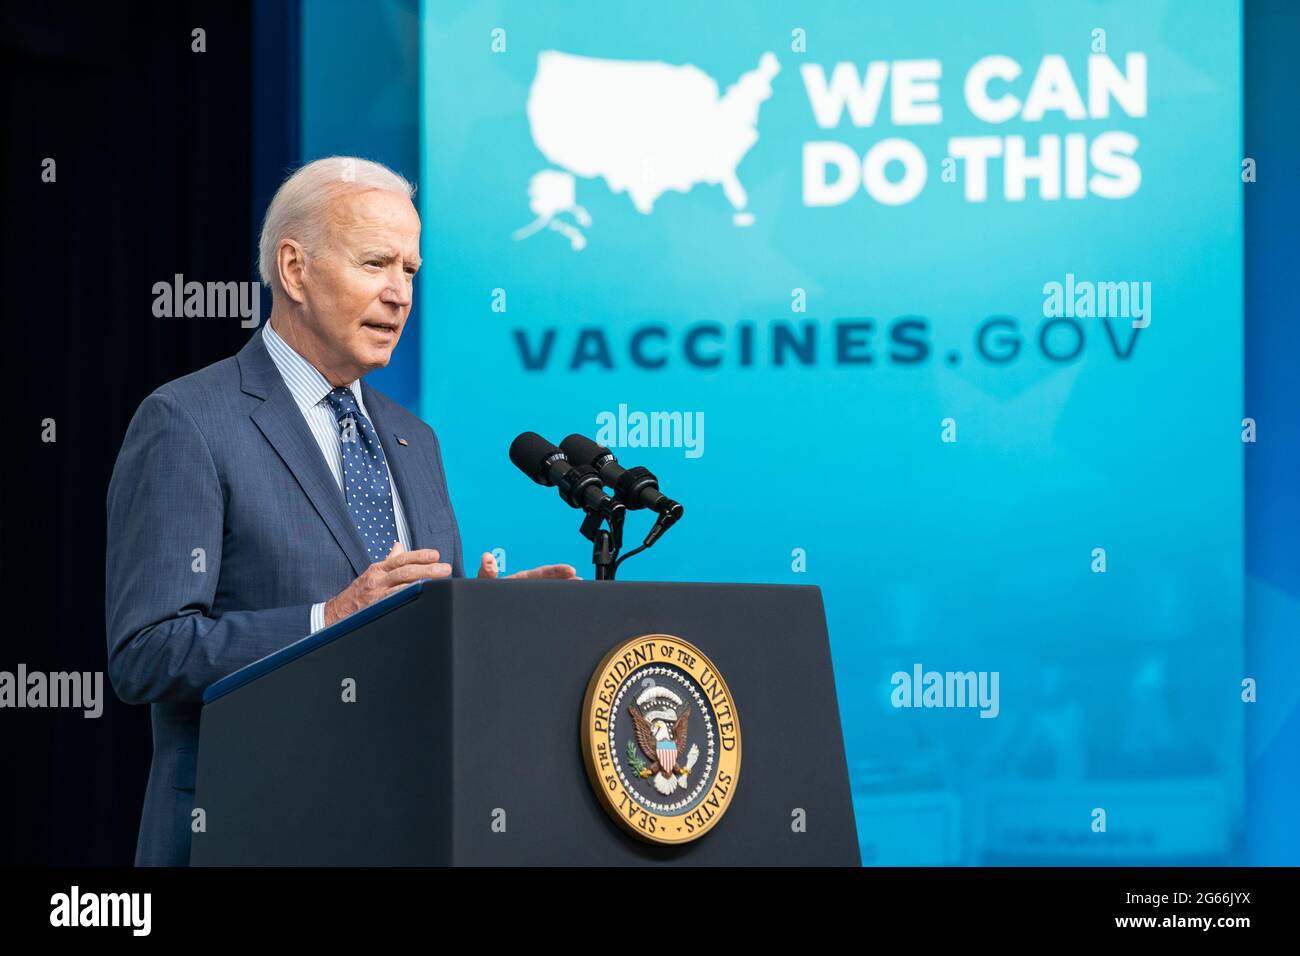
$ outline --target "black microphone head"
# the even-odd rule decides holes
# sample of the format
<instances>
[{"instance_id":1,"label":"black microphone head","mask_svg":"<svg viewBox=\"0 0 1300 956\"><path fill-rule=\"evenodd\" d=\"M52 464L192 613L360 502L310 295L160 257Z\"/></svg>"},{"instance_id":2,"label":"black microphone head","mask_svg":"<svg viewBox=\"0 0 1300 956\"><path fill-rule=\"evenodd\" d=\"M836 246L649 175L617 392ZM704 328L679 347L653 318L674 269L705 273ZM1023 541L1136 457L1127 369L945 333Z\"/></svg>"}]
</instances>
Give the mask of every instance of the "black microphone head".
<instances>
[{"instance_id":1,"label":"black microphone head","mask_svg":"<svg viewBox=\"0 0 1300 956\"><path fill-rule=\"evenodd\" d=\"M510 445L509 456L512 463L536 483L548 486L553 485L549 468L550 464L557 459L566 460L565 453L535 432L523 432Z\"/></svg>"},{"instance_id":2,"label":"black microphone head","mask_svg":"<svg viewBox=\"0 0 1300 956\"><path fill-rule=\"evenodd\" d=\"M581 434L571 434L561 442L561 447L570 461L576 465L591 465L599 456L611 454L608 449L601 446Z\"/></svg>"}]
</instances>

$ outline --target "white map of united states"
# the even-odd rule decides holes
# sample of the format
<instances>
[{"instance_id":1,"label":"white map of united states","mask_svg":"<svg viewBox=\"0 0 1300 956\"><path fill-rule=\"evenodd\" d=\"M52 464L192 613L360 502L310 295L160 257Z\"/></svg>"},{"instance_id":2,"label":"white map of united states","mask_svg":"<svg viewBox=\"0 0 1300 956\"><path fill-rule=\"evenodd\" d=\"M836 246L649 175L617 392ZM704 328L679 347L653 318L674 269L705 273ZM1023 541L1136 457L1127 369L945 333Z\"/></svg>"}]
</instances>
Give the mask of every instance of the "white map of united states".
<instances>
[{"instance_id":1,"label":"white map of united states","mask_svg":"<svg viewBox=\"0 0 1300 956\"><path fill-rule=\"evenodd\" d=\"M576 202L576 178L603 179L613 194L627 193L637 211L649 215L659 197L669 190L686 193L698 185L720 186L734 210L733 221L741 227L753 223L746 192L736 175L738 164L759 139L757 123L760 104L772 95L771 81L781 69L773 52L763 52L756 69L746 72L720 96L718 82L694 65L594 58L543 50L528 97L527 110L533 142L553 168L539 171L529 181L529 201L535 220L514 234L519 240L547 227L567 237L575 251L586 246L585 228L591 225L591 215Z\"/></svg>"}]
</instances>

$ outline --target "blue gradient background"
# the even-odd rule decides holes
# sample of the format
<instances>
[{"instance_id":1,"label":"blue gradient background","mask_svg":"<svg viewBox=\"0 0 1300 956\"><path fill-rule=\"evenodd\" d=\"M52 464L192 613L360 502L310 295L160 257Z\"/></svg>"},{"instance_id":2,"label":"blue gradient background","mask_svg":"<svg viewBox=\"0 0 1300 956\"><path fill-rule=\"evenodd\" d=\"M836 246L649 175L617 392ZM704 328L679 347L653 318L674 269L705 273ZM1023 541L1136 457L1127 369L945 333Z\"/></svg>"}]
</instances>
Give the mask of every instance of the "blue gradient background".
<instances>
[{"instance_id":1,"label":"blue gradient background","mask_svg":"<svg viewBox=\"0 0 1300 956\"><path fill-rule=\"evenodd\" d=\"M1300 641L1300 498L1295 491L1300 468L1300 404L1297 400L1295 361L1300 352L1300 314L1293 289L1300 255L1300 189L1300 127L1296 122L1295 91L1300 88L1300 65L1290 40L1300 29L1300 5L1279 0L1253 0L1246 4L1245 109L1246 154L1257 161L1258 179L1245 188L1246 408L1262 428L1258 443L1247 447L1245 475L1247 667L1260 684L1260 701L1248 710L1247 742L1249 862L1270 865L1300 865Z\"/></svg>"}]
</instances>

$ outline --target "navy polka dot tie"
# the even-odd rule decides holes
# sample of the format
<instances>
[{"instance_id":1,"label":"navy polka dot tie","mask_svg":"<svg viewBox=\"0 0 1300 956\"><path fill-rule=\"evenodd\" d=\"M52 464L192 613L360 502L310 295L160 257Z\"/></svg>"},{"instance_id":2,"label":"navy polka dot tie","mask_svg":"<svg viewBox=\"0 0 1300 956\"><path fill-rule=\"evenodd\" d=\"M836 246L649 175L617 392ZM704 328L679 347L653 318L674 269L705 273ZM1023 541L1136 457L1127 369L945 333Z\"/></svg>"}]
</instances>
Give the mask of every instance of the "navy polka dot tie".
<instances>
[{"instance_id":1,"label":"navy polka dot tie","mask_svg":"<svg viewBox=\"0 0 1300 956\"><path fill-rule=\"evenodd\" d=\"M372 564L385 558L397 537L389 474L383 450L371 423L361 411L350 388L340 387L332 390L326 397L339 423L345 497L349 510L365 544Z\"/></svg>"}]
</instances>

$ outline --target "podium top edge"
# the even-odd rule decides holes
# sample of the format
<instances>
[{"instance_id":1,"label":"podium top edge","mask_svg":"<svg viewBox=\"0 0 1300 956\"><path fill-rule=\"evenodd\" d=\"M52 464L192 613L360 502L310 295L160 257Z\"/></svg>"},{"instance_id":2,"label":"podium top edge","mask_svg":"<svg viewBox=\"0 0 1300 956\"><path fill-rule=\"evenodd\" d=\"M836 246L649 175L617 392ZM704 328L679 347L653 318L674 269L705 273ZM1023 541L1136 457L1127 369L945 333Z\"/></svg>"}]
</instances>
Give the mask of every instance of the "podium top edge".
<instances>
[{"instance_id":1,"label":"podium top edge","mask_svg":"<svg viewBox=\"0 0 1300 956\"><path fill-rule=\"evenodd\" d=\"M207 705L270 672L320 647L346 635L394 609L414 600L428 589L465 586L568 587L592 586L640 589L644 587L766 589L779 588L783 590L820 591L818 585L802 585L747 582L601 581L504 580L482 581L475 578L445 578L417 582L313 634L309 634L283 648L247 665L216 681L203 692L203 704Z\"/></svg>"}]
</instances>

